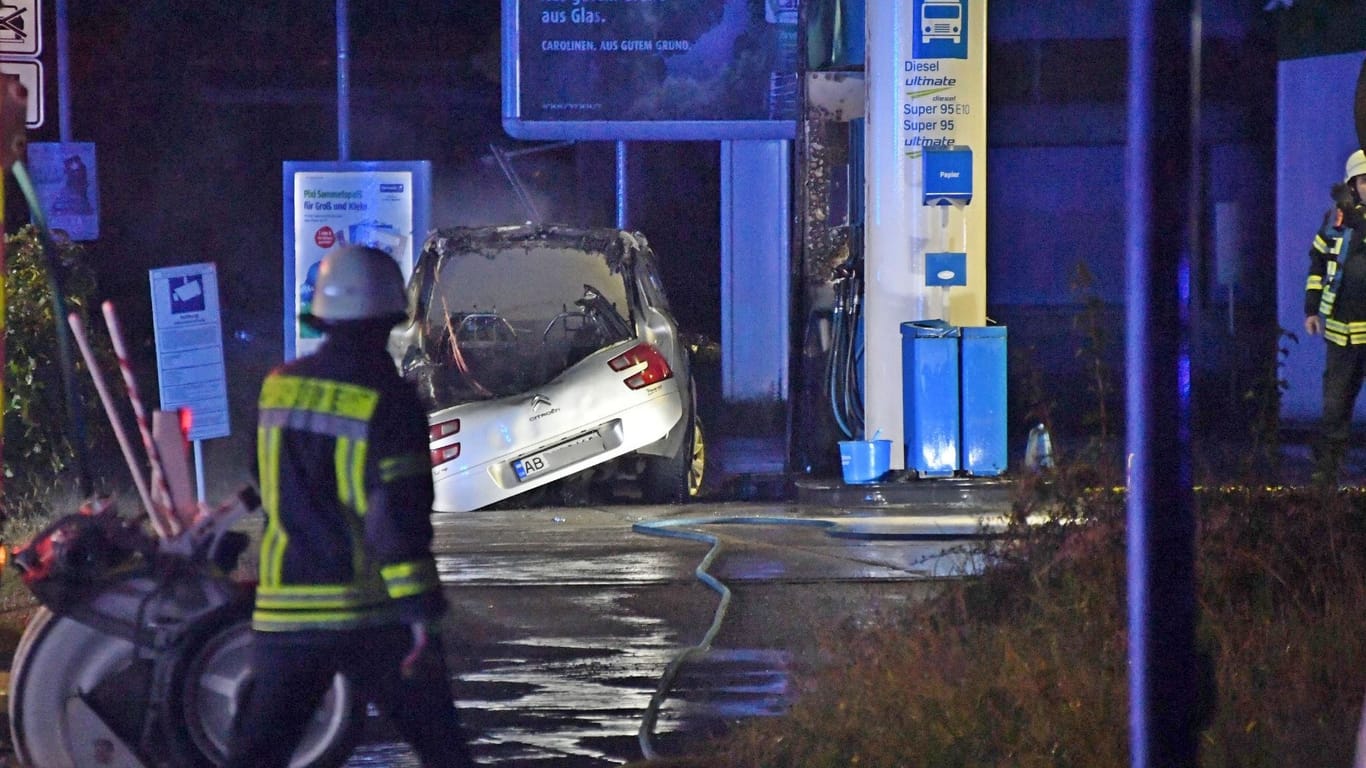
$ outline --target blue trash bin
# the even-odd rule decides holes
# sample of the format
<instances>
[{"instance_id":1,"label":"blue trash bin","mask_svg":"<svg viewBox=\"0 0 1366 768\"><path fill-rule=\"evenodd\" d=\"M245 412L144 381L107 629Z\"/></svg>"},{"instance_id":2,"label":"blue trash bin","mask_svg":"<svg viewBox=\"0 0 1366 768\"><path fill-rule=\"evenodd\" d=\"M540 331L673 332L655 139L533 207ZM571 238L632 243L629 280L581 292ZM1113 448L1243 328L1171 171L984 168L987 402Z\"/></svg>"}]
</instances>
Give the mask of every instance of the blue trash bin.
<instances>
[{"instance_id":1,"label":"blue trash bin","mask_svg":"<svg viewBox=\"0 0 1366 768\"><path fill-rule=\"evenodd\" d=\"M952 476L958 467L960 430L959 367L959 343L960 329L939 320L924 320L901 323L902 343L903 425L905 444L905 467L924 477Z\"/></svg>"},{"instance_id":2,"label":"blue trash bin","mask_svg":"<svg viewBox=\"0 0 1366 768\"><path fill-rule=\"evenodd\" d=\"M993 476L1003 473L1007 467L1007 427L1006 406L1007 400L1006 355L1007 331L1005 326L961 327L961 468L972 475Z\"/></svg>"}]
</instances>

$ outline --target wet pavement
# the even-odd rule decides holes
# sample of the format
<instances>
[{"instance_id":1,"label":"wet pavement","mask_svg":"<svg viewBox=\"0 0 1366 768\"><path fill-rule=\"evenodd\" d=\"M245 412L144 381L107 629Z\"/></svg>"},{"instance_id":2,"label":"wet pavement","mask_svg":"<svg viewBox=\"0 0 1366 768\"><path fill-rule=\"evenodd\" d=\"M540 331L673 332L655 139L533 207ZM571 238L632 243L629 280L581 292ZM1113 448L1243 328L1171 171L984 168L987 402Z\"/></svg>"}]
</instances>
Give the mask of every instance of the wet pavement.
<instances>
[{"instance_id":1,"label":"wet pavement","mask_svg":"<svg viewBox=\"0 0 1366 768\"><path fill-rule=\"evenodd\" d=\"M923 597L940 581L976 570L971 544L983 520L1005 512L1005 497L966 498L940 493L894 504L883 498L862 503L826 493L840 505L734 503L678 507L614 506L483 511L436 517L438 563L452 609L443 625L456 695L475 756L484 765L591 768L683 753L694 740L719 732L744 719L781 713L787 704L791 671L822 659L822 638L838 627L876 621L880 615ZM376 717L368 719L366 738L347 766L415 766L419 763ZM661 680L683 651L702 642L709 631L715 636L706 653L691 653L660 696ZM694 574L716 543L708 571L732 594L723 614L721 595Z\"/></svg>"},{"instance_id":2,"label":"wet pavement","mask_svg":"<svg viewBox=\"0 0 1366 768\"><path fill-rule=\"evenodd\" d=\"M746 719L780 714L788 705L793 671L828 659L822 640L841 627L869 624L931 593L941 582L979 569L973 547L984 522L1000 521L1010 504L1003 484L936 482L799 488L794 503L699 503L683 506L642 506L624 503L555 508L485 510L434 516L438 565L451 608L442 625L455 696L475 755L481 765L594 768L686 753L690 745ZM414 755L373 711L349 766L419 766ZM0 766L14 759L0 747Z\"/></svg>"}]
</instances>

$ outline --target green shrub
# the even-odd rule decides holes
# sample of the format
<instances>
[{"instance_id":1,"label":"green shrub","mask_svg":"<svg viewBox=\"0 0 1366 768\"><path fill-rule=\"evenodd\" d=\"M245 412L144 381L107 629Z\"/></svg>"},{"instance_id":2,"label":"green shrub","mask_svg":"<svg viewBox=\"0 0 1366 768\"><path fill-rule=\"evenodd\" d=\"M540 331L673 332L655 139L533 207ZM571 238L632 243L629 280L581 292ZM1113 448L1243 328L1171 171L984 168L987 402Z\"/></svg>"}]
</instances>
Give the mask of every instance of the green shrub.
<instances>
[{"instance_id":1,"label":"green shrub","mask_svg":"<svg viewBox=\"0 0 1366 768\"><path fill-rule=\"evenodd\" d=\"M79 430L69 421L56 336L56 321L43 254L36 231L30 224L5 239L5 281L4 440L3 449L5 506L8 513L32 503L52 489L60 474L71 467L76 454L74 436ZM84 261L81 247L69 241L59 242L57 258L64 268L67 309L86 315L96 287L94 272ZM75 381L87 445L107 444L107 427L89 376L73 343L72 356L77 366ZM107 340L91 338L102 361L114 360ZM104 371L117 371L115 367L100 366Z\"/></svg>"}]
</instances>

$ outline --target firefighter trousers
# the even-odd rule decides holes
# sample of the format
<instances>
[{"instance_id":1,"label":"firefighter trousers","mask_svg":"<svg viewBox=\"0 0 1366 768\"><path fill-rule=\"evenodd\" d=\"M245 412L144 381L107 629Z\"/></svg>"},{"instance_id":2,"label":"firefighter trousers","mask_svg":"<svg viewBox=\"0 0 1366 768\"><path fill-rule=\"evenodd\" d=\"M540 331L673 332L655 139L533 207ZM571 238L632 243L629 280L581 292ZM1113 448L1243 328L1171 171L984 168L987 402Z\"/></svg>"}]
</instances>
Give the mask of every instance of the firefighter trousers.
<instances>
[{"instance_id":1,"label":"firefighter trousers","mask_svg":"<svg viewBox=\"0 0 1366 768\"><path fill-rule=\"evenodd\" d=\"M474 765L458 719L439 636L433 632L423 662L409 678L401 675L400 664L411 648L412 634L407 626L400 624L341 631L253 632L251 652L252 676L237 710L227 768L287 768L291 754L337 671L345 673L415 750L426 768L466 768Z\"/></svg>"},{"instance_id":2,"label":"firefighter trousers","mask_svg":"<svg viewBox=\"0 0 1366 768\"><path fill-rule=\"evenodd\" d=\"M1366 376L1366 345L1361 344L1344 346L1326 342L1326 359L1323 377L1323 408L1319 437L1315 447L1315 469L1316 481L1336 484L1349 439L1355 403Z\"/></svg>"}]
</instances>

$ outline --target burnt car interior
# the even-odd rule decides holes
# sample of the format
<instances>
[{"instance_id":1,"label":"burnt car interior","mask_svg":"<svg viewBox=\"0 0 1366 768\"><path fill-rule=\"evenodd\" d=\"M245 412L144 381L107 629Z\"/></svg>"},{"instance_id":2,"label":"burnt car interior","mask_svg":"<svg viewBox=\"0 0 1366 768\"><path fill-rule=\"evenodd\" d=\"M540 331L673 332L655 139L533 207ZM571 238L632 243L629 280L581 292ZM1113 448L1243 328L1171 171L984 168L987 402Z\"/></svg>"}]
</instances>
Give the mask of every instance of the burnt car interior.
<instances>
[{"instance_id":1,"label":"burnt car interior","mask_svg":"<svg viewBox=\"0 0 1366 768\"><path fill-rule=\"evenodd\" d=\"M402 373L416 383L429 409L517 394L548 382L602 347L635 337L627 292L634 284L622 274L626 260L555 243L491 243L479 248L424 252L415 280L416 342L402 354Z\"/></svg>"}]
</instances>

